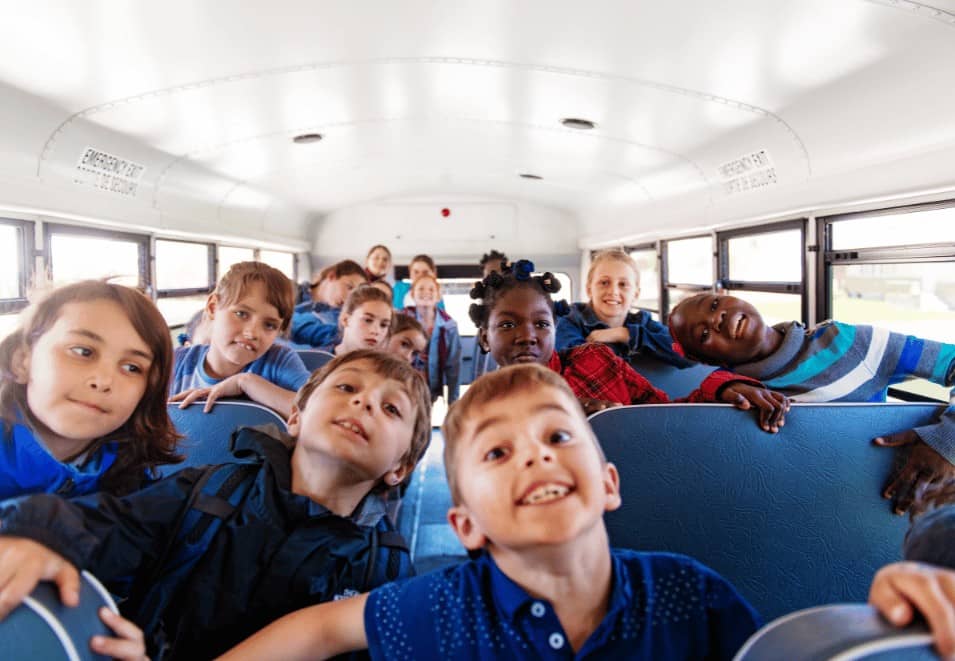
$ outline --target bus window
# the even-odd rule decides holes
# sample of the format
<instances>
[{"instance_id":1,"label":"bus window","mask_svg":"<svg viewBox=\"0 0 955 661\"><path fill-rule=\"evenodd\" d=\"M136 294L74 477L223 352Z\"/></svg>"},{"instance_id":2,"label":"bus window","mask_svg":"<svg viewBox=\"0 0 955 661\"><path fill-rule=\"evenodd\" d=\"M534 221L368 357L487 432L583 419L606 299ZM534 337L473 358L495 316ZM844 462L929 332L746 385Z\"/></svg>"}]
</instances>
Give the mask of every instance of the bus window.
<instances>
[{"instance_id":1,"label":"bus window","mask_svg":"<svg viewBox=\"0 0 955 661\"><path fill-rule=\"evenodd\" d=\"M228 270L234 264L245 261L253 261L255 257L254 249L226 246L217 246L218 266L217 279L220 279Z\"/></svg>"},{"instance_id":2,"label":"bus window","mask_svg":"<svg viewBox=\"0 0 955 661\"><path fill-rule=\"evenodd\" d=\"M274 267L286 275L293 283L296 279L295 266L295 255L292 253L278 251L264 250L259 250L259 261Z\"/></svg>"},{"instance_id":3,"label":"bus window","mask_svg":"<svg viewBox=\"0 0 955 661\"><path fill-rule=\"evenodd\" d=\"M204 306L208 294L214 286L212 275L212 244L167 240L155 240L156 287L158 296L157 305L170 327L184 324L199 310Z\"/></svg>"},{"instance_id":4,"label":"bus window","mask_svg":"<svg viewBox=\"0 0 955 661\"><path fill-rule=\"evenodd\" d=\"M665 241L663 245L663 253L665 269L663 288L665 292L665 306L667 315L679 301L690 295L711 289L714 281L713 268L713 244L711 235L691 238Z\"/></svg>"},{"instance_id":5,"label":"bus window","mask_svg":"<svg viewBox=\"0 0 955 661\"><path fill-rule=\"evenodd\" d=\"M659 318L660 302L660 280L659 265L656 246L644 246L627 249L628 254L635 261L640 275L640 294L633 307L643 309L653 313L655 318Z\"/></svg>"},{"instance_id":6,"label":"bus window","mask_svg":"<svg viewBox=\"0 0 955 661\"><path fill-rule=\"evenodd\" d=\"M107 278L117 284L142 288L146 288L145 268L148 237L129 234L110 233L62 226L48 226L47 240L50 272L54 284L58 285L90 278Z\"/></svg>"},{"instance_id":7,"label":"bus window","mask_svg":"<svg viewBox=\"0 0 955 661\"><path fill-rule=\"evenodd\" d=\"M11 225L0 225L0 300L11 300L20 299L24 297L20 284L21 280L20 275L23 265L21 261L21 231L18 227Z\"/></svg>"},{"instance_id":8,"label":"bus window","mask_svg":"<svg viewBox=\"0 0 955 661\"><path fill-rule=\"evenodd\" d=\"M805 221L801 219L764 226L717 233L718 253L718 287L727 293L748 301L757 307L767 322L776 323L797 320L807 321L808 309L804 271L804 247Z\"/></svg>"},{"instance_id":9,"label":"bus window","mask_svg":"<svg viewBox=\"0 0 955 661\"><path fill-rule=\"evenodd\" d=\"M821 310L825 316L849 323L874 325L918 337L951 343L955 340L955 206L949 203L820 219L820 233L825 243L824 263L827 292ZM944 400L949 399L948 389L923 381L900 384L894 388Z\"/></svg>"}]
</instances>

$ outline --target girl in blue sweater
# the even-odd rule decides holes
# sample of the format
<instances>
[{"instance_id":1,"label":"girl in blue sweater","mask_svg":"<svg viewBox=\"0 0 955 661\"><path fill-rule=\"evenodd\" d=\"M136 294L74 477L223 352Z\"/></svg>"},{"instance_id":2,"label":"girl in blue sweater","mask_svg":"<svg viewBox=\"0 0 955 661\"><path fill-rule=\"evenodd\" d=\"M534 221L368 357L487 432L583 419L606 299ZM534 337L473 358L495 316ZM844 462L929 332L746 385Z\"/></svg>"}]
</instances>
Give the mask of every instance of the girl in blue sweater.
<instances>
[{"instance_id":1,"label":"girl in blue sweater","mask_svg":"<svg viewBox=\"0 0 955 661\"><path fill-rule=\"evenodd\" d=\"M32 493L55 493L71 497L103 490L120 496L136 490L147 483L157 465L180 461L174 450L178 436L167 414L166 397L172 364L172 346L166 323L152 301L134 289L97 281L86 281L59 288L24 313L20 327L0 343L0 486L0 500Z\"/></svg>"}]
</instances>

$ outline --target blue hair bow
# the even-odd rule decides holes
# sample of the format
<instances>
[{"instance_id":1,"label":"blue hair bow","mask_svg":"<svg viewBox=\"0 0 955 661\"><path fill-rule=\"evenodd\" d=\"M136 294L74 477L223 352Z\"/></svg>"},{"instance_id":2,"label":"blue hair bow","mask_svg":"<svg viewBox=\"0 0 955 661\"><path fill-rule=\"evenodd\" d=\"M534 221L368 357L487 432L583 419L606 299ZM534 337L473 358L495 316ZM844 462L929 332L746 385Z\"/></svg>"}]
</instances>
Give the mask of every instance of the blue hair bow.
<instances>
[{"instance_id":1,"label":"blue hair bow","mask_svg":"<svg viewBox=\"0 0 955 661\"><path fill-rule=\"evenodd\" d=\"M515 278L520 281L525 281L529 279L534 269L534 265L531 261L522 259L513 264L513 270Z\"/></svg>"}]
</instances>

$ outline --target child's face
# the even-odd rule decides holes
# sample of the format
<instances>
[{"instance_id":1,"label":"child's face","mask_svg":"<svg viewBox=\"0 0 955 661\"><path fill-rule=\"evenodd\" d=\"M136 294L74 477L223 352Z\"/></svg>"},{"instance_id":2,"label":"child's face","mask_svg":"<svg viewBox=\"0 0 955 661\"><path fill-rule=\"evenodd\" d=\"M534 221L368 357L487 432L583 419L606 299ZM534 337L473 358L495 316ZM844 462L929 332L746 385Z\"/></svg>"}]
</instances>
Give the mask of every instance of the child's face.
<instances>
[{"instance_id":1,"label":"child's face","mask_svg":"<svg viewBox=\"0 0 955 661\"><path fill-rule=\"evenodd\" d=\"M352 274L336 277L333 274L326 277L319 286L317 297L318 301L326 304L332 307L341 308L350 292L367 281L360 275L356 274Z\"/></svg>"},{"instance_id":2,"label":"child's face","mask_svg":"<svg viewBox=\"0 0 955 661\"><path fill-rule=\"evenodd\" d=\"M297 438L297 447L308 453L316 453L348 465L358 482L384 478L387 484L398 484L408 470L400 461L410 448L416 411L403 383L379 375L370 360L348 362L334 371L316 388L301 411L294 407L288 423L289 434Z\"/></svg>"},{"instance_id":3,"label":"child's face","mask_svg":"<svg viewBox=\"0 0 955 661\"><path fill-rule=\"evenodd\" d=\"M412 292L412 298L417 306L435 306L439 301L438 290L433 280L427 278L417 282Z\"/></svg>"},{"instance_id":4,"label":"child's face","mask_svg":"<svg viewBox=\"0 0 955 661\"><path fill-rule=\"evenodd\" d=\"M387 252L379 248L373 251L368 257L366 264L369 271L377 276L381 276L385 274L390 264L390 259Z\"/></svg>"},{"instance_id":5,"label":"child's face","mask_svg":"<svg viewBox=\"0 0 955 661\"><path fill-rule=\"evenodd\" d=\"M342 342L347 350L353 350L365 348L385 348L392 317L392 306L380 301L368 301L358 306L351 314L342 313L341 317L342 327Z\"/></svg>"},{"instance_id":6,"label":"child's face","mask_svg":"<svg viewBox=\"0 0 955 661\"><path fill-rule=\"evenodd\" d=\"M706 295L694 298L679 306L670 317L670 323L676 340L681 343L686 351L693 356L718 365L738 365L765 357L771 350L766 344L767 328L758 311L746 301L730 296Z\"/></svg>"},{"instance_id":7,"label":"child's face","mask_svg":"<svg viewBox=\"0 0 955 661\"><path fill-rule=\"evenodd\" d=\"M28 406L34 417L60 438L76 442L75 452L81 451L87 443L119 428L127 421L144 395L154 354L131 324L125 311L113 301L98 300L64 305L52 327L38 339L29 354L21 356L16 365L16 380L26 385Z\"/></svg>"},{"instance_id":8,"label":"child's face","mask_svg":"<svg viewBox=\"0 0 955 661\"><path fill-rule=\"evenodd\" d=\"M207 312L210 319L210 359L221 367L225 366L227 372L235 373L267 352L279 334L282 322L278 309L267 300L265 283L255 281L249 284L241 296L234 302L222 305L215 295L210 296L207 306Z\"/></svg>"},{"instance_id":9,"label":"child's face","mask_svg":"<svg viewBox=\"0 0 955 661\"><path fill-rule=\"evenodd\" d=\"M634 271L628 265L614 260L606 259L597 265L586 288L591 305L598 318L604 321L613 320L623 320L633 302L639 294L639 289Z\"/></svg>"},{"instance_id":10,"label":"child's face","mask_svg":"<svg viewBox=\"0 0 955 661\"><path fill-rule=\"evenodd\" d=\"M426 262L421 261L411 262L409 269L409 276L412 282L425 275L434 275L430 267Z\"/></svg>"},{"instance_id":11,"label":"child's face","mask_svg":"<svg viewBox=\"0 0 955 661\"><path fill-rule=\"evenodd\" d=\"M476 407L458 442L454 463L461 502L449 511L449 519L463 545L470 549L480 548L488 542L494 547L517 549L546 545L564 544L581 537L602 523L602 514L620 505L618 478L614 465L601 461L590 429L577 403L563 392L551 387L544 386L496 399Z\"/></svg>"},{"instance_id":12,"label":"child's face","mask_svg":"<svg viewBox=\"0 0 955 661\"><path fill-rule=\"evenodd\" d=\"M388 346L388 351L401 357L410 363L427 348L427 341L423 334L414 329L407 329L391 336Z\"/></svg>"},{"instance_id":13,"label":"child's face","mask_svg":"<svg viewBox=\"0 0 955 661\"><path fill-rule=\"evenodd\" d=\"M555 335L553 314L550 301L543 294L529 287L518 287L507 292L498 298L489 315L487 329L479 329L478 340L484 349L491 353L498 365L505 366L522 363L534 363L547 364L553 352Z\"/></svg>"}]
</instances>

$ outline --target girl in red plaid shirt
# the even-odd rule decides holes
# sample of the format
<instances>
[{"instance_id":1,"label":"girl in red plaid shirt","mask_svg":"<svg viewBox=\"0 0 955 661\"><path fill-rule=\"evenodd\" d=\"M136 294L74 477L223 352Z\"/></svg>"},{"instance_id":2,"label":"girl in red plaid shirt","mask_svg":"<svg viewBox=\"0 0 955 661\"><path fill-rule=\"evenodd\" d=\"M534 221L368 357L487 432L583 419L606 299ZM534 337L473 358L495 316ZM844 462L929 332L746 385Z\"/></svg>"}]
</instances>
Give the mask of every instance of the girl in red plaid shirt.
<instances>
[{"instance_id":1,"label":"girl in red plaid shirt","mask_svg":"<svg viewBox=\"0 0 955 661\"><path fill-rule=\"evenodd\" d=\"M525 259L505 266L501 273L492 273L471 290L471 297L482 301L471 305L469 315L478 328L477 340L483 351L490 352L499 366L533 362L546 365L564 377L588 414L610 406L671 402L666 393L653 385L604 344L589 343L560 352L554 350L556 316L567 312L566 301L554 302L550 295L560 290L560 282L549 272L539 276L532 275L534 264ZM709 375L693 393L677 402L725 402L744 410L756 407L759 413L759 424L766 431L776 433L782 424L790 403L784 395L765 389L759 381L720 370Z\"/></svg>"}]
</instances>

